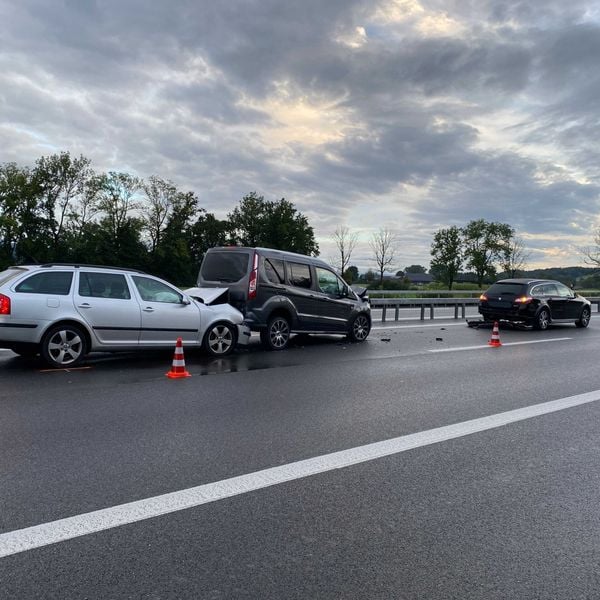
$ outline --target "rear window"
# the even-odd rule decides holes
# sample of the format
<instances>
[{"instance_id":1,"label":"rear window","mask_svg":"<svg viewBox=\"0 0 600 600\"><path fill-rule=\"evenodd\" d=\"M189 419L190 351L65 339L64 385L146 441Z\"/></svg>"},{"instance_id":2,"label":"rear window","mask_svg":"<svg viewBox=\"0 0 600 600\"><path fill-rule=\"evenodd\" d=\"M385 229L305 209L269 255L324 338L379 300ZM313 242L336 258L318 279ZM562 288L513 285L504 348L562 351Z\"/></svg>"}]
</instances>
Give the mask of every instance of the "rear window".
<instances>
[{"instance_id":1,"label":"rear window","mask_svg":"<svg viewBox=\"0 0 600 600\"><path fill-rule=\"evenodd\" d=\"M68 295L70 290L73 274L72 272L46 272L42 273L38 273L29 277L17 285L14 291L22 293L30 293L54 295Z\"/></svg>"},{"instance_id":2,"label":"rear window","mask_svg":"<svg viewBox=\"0 0 600 600\"><path fill-rule=\"evenodd\" d=\"M215 281L231 283L237 282L247 275L249 271L250 254L243 252L208 252L205 256L201 268L201 278L207 281Z\"/></svg>"},{"instance_id":3,"label":"rear window","mask_svg":"<svg viewBox=\"0 0 600 600\"><path fill-rule=\"evenodd\" d=\"M27 271L27 269L11 268L0 272L0 285L5 283L17 276L22 274Z\"/></svg>"},{"instance_id":4,"label":"rear window","mask_svg":"<svg viewBox=\"0 0 600 600\"><path fill-rule=\"evenodd\" d=\"M508 283L495 283L490 287L486 293L486 295L497 296L509 295L516 296L523 295L525 291L526 287L522 284Z\"/></svg>"}]
</instances>

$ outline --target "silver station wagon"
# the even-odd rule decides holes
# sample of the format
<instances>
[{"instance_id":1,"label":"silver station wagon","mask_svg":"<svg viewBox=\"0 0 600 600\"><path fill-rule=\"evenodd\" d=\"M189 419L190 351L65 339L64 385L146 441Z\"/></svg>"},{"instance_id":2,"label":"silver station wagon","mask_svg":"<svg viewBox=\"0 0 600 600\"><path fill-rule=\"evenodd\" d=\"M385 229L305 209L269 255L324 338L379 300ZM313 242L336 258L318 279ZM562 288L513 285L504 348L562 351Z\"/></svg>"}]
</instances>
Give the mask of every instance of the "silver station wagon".
<instances>
[{"instance_id":1,"label":"silver station wagon","mask_svg":"<svg viewBox=\"0 0 600 600\"><path fill-rule=\"evenodd\" d=\"M156 277L134 270L83 265L46 264L11 267L0 273L0 348L7 348L22 356L31 357L39 353L51 367L72 367L80 363L88 352L131 350L174 346L178 337L182 338L184 345L202 347L209 355L226 356L239 344L247 344L250 332L243 324L243 314L229 304L209 304L219 296L218 290L203 290L196 288L187 293Z\"/></svg>"}]
</instances>

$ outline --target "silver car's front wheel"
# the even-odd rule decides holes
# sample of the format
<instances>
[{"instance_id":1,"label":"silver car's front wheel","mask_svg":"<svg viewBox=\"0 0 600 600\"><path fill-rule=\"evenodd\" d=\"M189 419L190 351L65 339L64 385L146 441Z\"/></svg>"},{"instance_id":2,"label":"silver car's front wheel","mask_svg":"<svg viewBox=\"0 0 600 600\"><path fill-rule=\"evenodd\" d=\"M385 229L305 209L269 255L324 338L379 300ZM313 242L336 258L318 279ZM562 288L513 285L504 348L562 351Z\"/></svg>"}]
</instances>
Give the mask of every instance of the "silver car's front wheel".
<instances>
[{"instance_id":1,"label":"silver car's front wheel","mask_svg":"<svg viewBox=\"0 0 600 600\"><path fill-rule=\"evenodd\" d=\"M205 338L204 347L206 352L214 356L225 356L231 353L235 347L236 339L236 331L232 325L225 323L218 323L211 326L207 332Z\"/></svg>"},{"instance_id":2,"label":"silver car's front wheel","mask_svg":"<svg viewBox=\"0 0 600 600\"><path fill-rule=\"evenodd\" d=\"M52 367L59 368L78 365L83 359L87 351L85 335L81 329L73 325L58 325L50 329L43 338L41 345L41 354L45 361Z\"/></svg>"}]
</instances>

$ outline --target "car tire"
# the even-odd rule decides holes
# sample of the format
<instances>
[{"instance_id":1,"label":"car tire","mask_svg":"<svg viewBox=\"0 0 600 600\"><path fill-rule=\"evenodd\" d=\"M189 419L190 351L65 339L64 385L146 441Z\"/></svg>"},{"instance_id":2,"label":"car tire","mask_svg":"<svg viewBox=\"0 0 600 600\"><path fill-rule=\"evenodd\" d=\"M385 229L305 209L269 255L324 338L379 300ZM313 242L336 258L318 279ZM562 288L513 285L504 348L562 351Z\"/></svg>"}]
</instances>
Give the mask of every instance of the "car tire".
<instances>
[{"instance_id":1,"label":"car tire","mask_svg":"<svg viewBox=\"0 0 600 600\"><path fill-rule=\"evenodd\" d=\"M234 350L237 340L237 333L236 329L231 323L220 322L211 325L205 335L203 345L205 352L216 357L221 357L229 355Z\"/></svg>"},{"instance_id":2,"label":"car tire","mask_svg":"<svg viewBox=\"0 0 600 600\"><path fill-rule=\"evenodd\" d=\"M546 308L542 308L536 316L534 323L534 328L538 330L547 330L550 323L550 313Z\"/></svg>"},{"instance_id":3,"label":"car tire","mask_svg":"<svg viewBox=\"0 0 600 600\"><path fill-rule=\"evenodd\" d=\"M348 337L351 342L359 343L365 341L370 332L371 324L369 317L365 314L357 314L351 322L348 332Z\"/></svg>"},{"instance_id":4,"label":"car tire","mask_svg":"<svg viewBox=\"0 0 600 600\"><path fill-rule=\"evenodd\" d=\"M576 326L582 328L586 328L589 324L591 316L591 312L590 308L586 306L582 310L581 314L579 318L575 323Z\"/></svg>"},{"instance_id":5,"label":"car tire","mask_svg":"<svg viewBox=\"0 0 600 600\"><path fill-rule=\"evenodd\" d=\"M67 324L51 327L44 336L41 343L41 354L45 362L53 368L58 368L73 367L79 365L87 352L87 346L86 337L82 329L75 325Z\"/></svg>"},{"instance_id":6,"label":"car tire","mask_svg":"<svg viewBox=\"0 0 600 600\"><path fill-rule=\"evenodd\" d=\"M11 347L10 349L21 357L24 358L33 358L39 354L39 349L38 345L34 344L22 343L24 344L17 344Z\"/></svg>"},{"instance_id":7,"label":"car tire","mask_svg":"<svg viewBox=\"0 0 600 600\"><path fill-rule=\"evenodd\" d=\"M268 349L277 351L285 349L288 345L291 333L289 321L285 316L279 315L275 315L269 319L266 329L261 331L260 335L262 344Z\"/></svg>"}]
</instances>

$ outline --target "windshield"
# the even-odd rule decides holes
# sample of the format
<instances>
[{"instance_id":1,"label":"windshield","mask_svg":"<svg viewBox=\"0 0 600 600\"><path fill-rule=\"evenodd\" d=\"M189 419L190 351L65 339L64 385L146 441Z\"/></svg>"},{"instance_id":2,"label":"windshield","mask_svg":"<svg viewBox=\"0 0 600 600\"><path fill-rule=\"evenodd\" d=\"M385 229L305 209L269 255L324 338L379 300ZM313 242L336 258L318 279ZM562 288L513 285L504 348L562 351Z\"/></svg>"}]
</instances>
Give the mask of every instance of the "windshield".
<instances>
[{"instance_id":1,"label":"windshield","mask_svg":"<svg viewBox=\"0 0 600 600\"><path fill-rule=\"evenodd\" d=\"M201 268L200 276L204 281L233 283L238 281L247 275L249 268L250 254L245 252L231 252L223 251L221 252L208 252L205 256Z\"/></svg>"}]
</instances>

